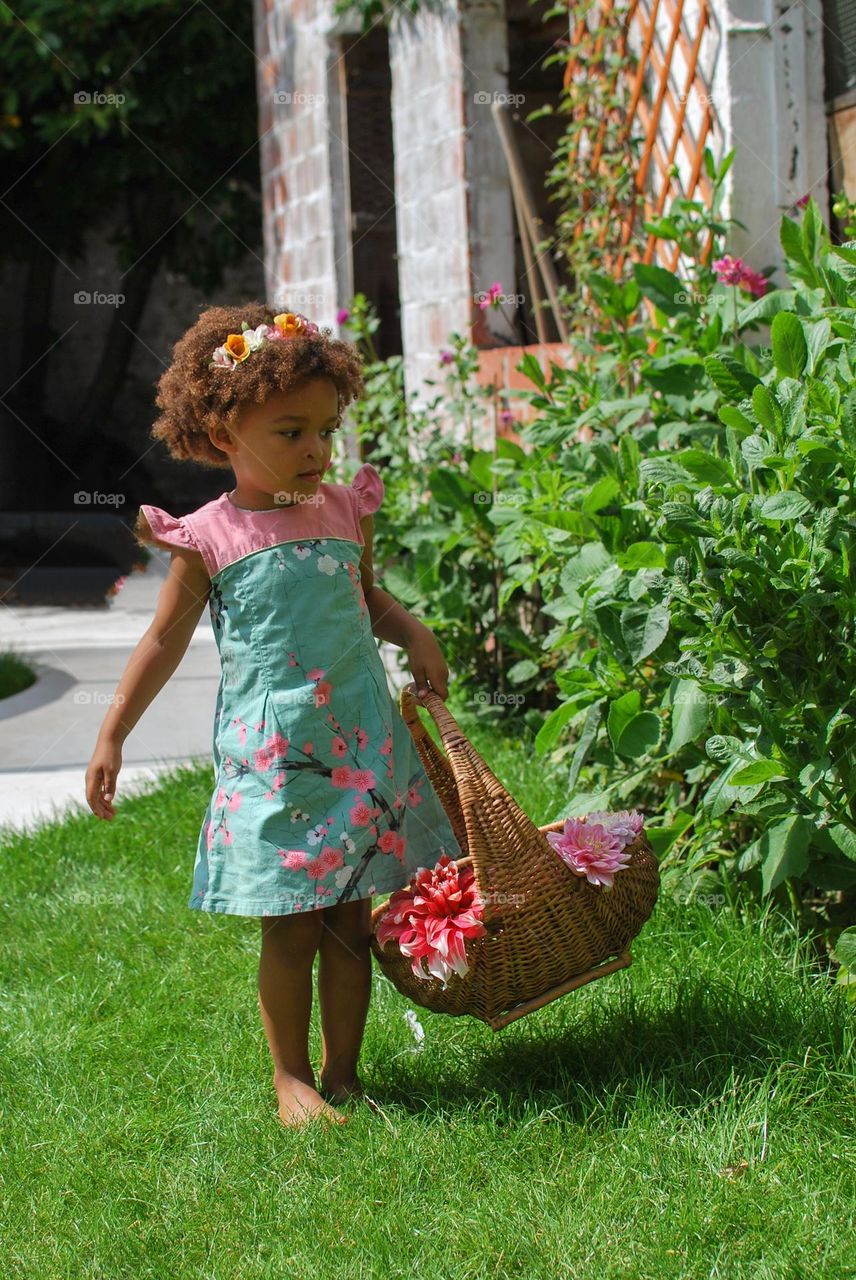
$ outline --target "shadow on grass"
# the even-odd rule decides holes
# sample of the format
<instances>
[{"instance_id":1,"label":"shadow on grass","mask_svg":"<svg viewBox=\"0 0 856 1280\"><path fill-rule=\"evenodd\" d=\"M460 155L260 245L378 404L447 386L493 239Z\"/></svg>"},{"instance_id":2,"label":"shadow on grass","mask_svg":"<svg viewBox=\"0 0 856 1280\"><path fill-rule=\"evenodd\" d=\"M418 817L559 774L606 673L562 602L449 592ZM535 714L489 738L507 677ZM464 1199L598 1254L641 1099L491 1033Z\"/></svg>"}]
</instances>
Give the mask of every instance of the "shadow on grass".
<instances>
[{"instance_id":1,"label":"shadow on grass","mask_svg":"<svg viewBox=\"0 0 856 1280\"><path fill-rule=\"evenodd\" d=\"M821 1000L806 1010L778 993L745 995L727 984L712 990L703 974L679 977L671 986L661 984L657 996L639 997L632 989L621 993L621 1008L610 1008L608 994L597 1009L578 1015L569 1027L567 1011L533 1014L495 1036L485 1025L481 1045L468 1030L466 1052L457 1069L447 1069L454 1056L448 1048L430 1058L420 1053L399 1064L395 1086L380 1078L370 1092L375 1101L413 1113L425 1112L453 1119L489 1106L493 1118L512 1123L559 1108L564 1120L610 1130L637 1110L639 1095L644 1093L676 1110L697 1112L708 1100L720 1104L731 1088L750 1089L788 1064L802 1069L809 1046L812 1069L800 1077L806 1094L816 1092L820 1070L833 1071L846 1051L845 1023ZM425 1023L427 1038L437 1022ZM544 1028L548 1016L554 1027Z\"/></svg>"}]
</instances>

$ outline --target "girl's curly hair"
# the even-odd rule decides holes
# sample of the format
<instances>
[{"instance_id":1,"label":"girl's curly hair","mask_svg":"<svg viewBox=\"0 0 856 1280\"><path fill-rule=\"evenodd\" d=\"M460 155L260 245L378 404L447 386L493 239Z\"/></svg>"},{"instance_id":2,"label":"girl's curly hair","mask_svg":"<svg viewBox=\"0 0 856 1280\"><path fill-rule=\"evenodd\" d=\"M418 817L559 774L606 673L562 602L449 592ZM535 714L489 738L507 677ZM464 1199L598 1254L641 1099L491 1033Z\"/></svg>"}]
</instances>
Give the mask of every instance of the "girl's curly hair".
<instances>
[{"instance_id":1,"label":"girl's curly hair","mask_svg":"<svg viewBox=\"0 0 856 1280\"><path fill-rule=\"evenodd\" d=\"M337 387L340 421L348 403L363 392L363 360L354 344L330 337L329 328L317 334L292 336L280 341L265 342L235 368L208 368L215 349L223 344L230 333L240 333L243 320L253 329L288 308L274 310L255 300L241 305L206 308L173 347L171 363L158 381L155 402L162 411L150 431L154 438L164 441L171 456L178 460L193 460L205 466L228 469L230 465L227 455L210 443L208 427L235 427L245 405L260 404L276 392L289 390L314 377L328 377Z\"/></svg>"}]
</instances>

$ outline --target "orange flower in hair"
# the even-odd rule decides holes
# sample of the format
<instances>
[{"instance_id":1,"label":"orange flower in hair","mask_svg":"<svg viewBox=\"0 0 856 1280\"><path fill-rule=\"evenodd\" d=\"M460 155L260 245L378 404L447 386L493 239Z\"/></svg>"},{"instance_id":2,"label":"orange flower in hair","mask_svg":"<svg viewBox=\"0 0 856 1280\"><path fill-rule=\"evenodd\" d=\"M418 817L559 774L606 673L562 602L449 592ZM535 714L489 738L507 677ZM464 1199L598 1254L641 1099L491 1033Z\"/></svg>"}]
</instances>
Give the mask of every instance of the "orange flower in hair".
<instances>
[{"instance_id":1,"label":"orange flower in hair","mask_svg":"<svg viewBox=\"0 0 856 1280\"><path fill-rule=\"evenodd\" d=\"M214 350L212 359L208 365L209 369L220 368L229 368L233 370L266 342L282 340L299 336L317 336L322 332L318 326L299 313L288 312L275 316L272 324L263 323L254 328L242 321L242 333L228 335L224 343ZM326 327L323 332L327 336L333 331Z\"/></svg>"}]
</instances>

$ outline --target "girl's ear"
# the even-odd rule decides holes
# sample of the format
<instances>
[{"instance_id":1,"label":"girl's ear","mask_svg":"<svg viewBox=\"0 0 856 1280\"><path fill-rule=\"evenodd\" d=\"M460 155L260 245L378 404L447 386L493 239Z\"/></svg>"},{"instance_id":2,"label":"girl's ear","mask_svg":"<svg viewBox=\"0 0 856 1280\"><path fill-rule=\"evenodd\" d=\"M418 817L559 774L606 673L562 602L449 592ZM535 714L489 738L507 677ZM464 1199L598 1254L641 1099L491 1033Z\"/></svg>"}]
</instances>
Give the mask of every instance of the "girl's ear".
<instances>
[{"instance_id":1,"label":"girl's ear","mask_svg":"<svg viewBox=\"0 0 856 1280\"><path fill-rule=\"evenodd\" d=\"M212 445L228 454L236 452L236 445L232 436L228 428L220 424L216 426L208 428L208 435Z\"/></svg>"}]
</instances>

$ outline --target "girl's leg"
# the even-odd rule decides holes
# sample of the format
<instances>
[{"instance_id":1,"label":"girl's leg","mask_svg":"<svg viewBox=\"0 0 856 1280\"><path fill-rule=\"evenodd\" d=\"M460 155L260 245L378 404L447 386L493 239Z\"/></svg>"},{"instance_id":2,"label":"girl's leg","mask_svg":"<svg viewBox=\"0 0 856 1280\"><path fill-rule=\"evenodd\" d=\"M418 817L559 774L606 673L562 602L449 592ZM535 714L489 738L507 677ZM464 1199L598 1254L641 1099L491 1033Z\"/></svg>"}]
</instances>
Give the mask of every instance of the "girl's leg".
<instances>
[{"instance_id":1,"label":"girl's leg","mask_svg":"<svg viewBox=\"0 0 856 1280\"><path fill-rule=\"evenodd\" d=\"M321 1013L323 1052L321 1085L337 1102L362 1091L357 1075L357 1065L371 992L371 954L369 944L371 929L371 897L346 902L322 910L323 926L319 950L319 993Z\"/></svg>"},{"instance_id":2,"label":"girl's leg","mask_svg":"<svg viewBox=\"0 0 856 1280\"><path fill-rule=\"evenodd\" d=\"M314 957L318 948L322 927L319 909L286 916L261 917L262 939L258 978L260 1012L274 1065L274 1082L279 1102L279 1116L285 1124L297 1124L317 1113L341 1120L346 1118L327 1105L315 1087L315 1080L308 1054L308 1039L312 1000L312 974Z\"/></svg>"}]
</instances>

